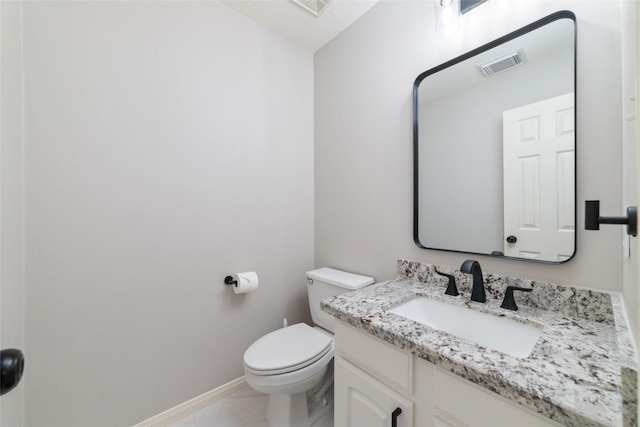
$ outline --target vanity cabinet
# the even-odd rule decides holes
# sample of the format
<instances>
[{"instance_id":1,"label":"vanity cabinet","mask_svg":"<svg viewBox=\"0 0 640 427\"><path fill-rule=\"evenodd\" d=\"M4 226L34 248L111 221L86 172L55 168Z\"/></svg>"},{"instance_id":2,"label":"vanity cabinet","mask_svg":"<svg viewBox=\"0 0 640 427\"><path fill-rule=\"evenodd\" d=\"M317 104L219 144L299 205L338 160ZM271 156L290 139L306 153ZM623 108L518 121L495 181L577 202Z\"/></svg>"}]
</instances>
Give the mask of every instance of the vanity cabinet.
<instances>
[{"instance_id":1,"label":"vanity cabinet","mask_svg":"<svg viewBox=\"0 0 640 427\"><path fill-rule=\"evenodd\" d=\"M414 386L414 355L338 321L335 330L335 342L334 427L389 427L394 426L403 427L426 426L425 421L419 417L420 411L415 403L421 401L419 392Z\"/></svg>"},{"instance_id":2,"label":"vanity cabinet","mask_svg":"<svg viewBox=\"0 0 640 427\"><path fill-rule=\"evenodd\" d=\"M343 359L338 357L335 362L335 427L387 427L391 426L404 427L413 427L413 401L398 393Z\"/></svg>"},{"instance_id":3,"label":"vanity cabinet","mask_svg":"<svg viewBox=\"0 0 640 427\"><path fill-rule=\"evenodd\" d=\"M335 331L335 427L489 427L515 425L522 427L557 427L561 425L484 389L462 378L442 370L421 358L337 320ZM398 410L396 420L393 425L393 413Z\"/></svg>"}]
</instances>

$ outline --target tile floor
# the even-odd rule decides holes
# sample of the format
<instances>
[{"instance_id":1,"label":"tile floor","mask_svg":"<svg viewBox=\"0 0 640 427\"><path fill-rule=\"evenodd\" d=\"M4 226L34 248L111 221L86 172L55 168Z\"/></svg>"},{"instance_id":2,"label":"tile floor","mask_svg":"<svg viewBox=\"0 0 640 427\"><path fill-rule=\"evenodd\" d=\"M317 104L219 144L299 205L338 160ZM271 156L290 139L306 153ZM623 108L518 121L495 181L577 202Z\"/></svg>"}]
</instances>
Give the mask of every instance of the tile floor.
<instances>
[{"instance_id":1,"label":"tile floor","mask_svg":"<svg viewBox=\"0 0 640 427\"><path fill-rule=\"evenodd\" d=\"M265 417L268 401L268 395L255 391L250 388L246 388L177 422L170 425L169 427L269 427L266 421ZM313 427L333 427L333 422L331 417L325 417L315 423Z\"/></svg>"}]
</instances>

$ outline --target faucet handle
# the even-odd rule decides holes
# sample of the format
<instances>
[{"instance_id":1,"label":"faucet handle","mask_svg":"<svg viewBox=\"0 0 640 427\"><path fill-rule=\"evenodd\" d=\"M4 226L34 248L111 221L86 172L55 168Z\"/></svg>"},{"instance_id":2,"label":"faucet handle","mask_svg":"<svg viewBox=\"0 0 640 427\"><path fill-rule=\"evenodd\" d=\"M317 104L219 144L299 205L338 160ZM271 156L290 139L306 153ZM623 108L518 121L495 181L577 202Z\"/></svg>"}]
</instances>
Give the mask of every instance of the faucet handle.
<instances>
[{"instance_id":1,"label":"faucet handle","mask_svg":"<svg viewBox=\"0 0 640 427\"><path fill-rule=\"evenodd\" d=\"M436 270L435 271L437 274L448 278L448 284L447 288L445 292L446 295L457 296L459 295L456 285L455 277L453 275L440 272Z\"/></svg>"},{"instance_id":2,"label":"faucet handle","mask_svg":"<svg viewBox=\"0 0 640 427\"><path fill-rule=\"evenodd\" d=\"M532 292L533 288L525 288L516 286L508 285L505 294L501 307L510 310L517 311L518 309L515 300L514 295L514 291Z\"/></svg>"}]
</instances>

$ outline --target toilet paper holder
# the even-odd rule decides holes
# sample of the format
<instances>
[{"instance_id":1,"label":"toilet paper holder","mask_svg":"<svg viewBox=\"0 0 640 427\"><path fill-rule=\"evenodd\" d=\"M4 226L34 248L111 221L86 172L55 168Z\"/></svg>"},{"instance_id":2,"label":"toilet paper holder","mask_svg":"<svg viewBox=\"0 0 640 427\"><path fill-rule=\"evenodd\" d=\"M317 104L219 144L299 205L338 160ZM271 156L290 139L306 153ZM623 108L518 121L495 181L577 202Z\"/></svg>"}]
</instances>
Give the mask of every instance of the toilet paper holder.
<instances>
[{"instance_id":1,"label":"toilet paper holder","mask_svg":"<svg viewBox=\"0 0 640 427\"><path fill-rule=\"evenodd\" d=\"M225 285L232 285L233 292L237 294L242 294L255 291L259 288L259 280L256 272L252 271L248 271L246 272L242 272L231 275L227 275L224 279Z\"/></svg>"}]
</instances>

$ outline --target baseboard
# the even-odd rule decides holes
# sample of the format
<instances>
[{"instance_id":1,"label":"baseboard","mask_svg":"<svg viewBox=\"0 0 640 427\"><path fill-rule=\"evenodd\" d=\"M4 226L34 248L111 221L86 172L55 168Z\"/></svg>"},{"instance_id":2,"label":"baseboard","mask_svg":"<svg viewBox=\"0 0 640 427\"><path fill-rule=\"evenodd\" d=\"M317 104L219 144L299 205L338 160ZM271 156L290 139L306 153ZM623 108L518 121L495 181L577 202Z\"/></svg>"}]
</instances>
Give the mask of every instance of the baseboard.
<instances>
[{"instance_id":1,"label":"baseboard","mask_svg":"<svg viewBox=\"0 0 640 427\"><path fill-rule=\"evenodd\" d=\"M133 426L134 427L163 427L176 422L239 391L248 387L246 378L243 376L183 403Z\"/></svg>"}]
</instances>

